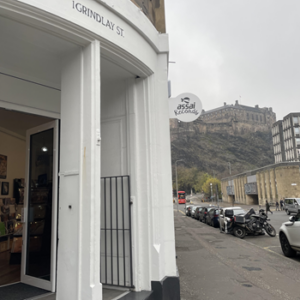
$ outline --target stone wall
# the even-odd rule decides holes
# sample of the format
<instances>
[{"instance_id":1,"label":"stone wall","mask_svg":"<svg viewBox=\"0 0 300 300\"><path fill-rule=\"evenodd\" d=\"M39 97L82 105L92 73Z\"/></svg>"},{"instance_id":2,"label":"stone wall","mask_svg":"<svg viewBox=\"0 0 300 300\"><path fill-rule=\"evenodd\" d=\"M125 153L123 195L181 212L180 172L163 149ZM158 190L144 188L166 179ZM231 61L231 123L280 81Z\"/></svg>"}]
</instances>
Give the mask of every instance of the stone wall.
<instances>
[{"instance_id":1,"label":"stone wall","mask_svg":"<svg viewBox=\"0 0 300 300\"><path fill-rule=\"evenodd\" d=\"M139 7L141 8L143 12L148 18L152 23L154 25L158 32L165 33L166 33L165 10L164 0L130 0L134 3Z\"/></svg>"},{"instance_id":2,"label":"stone wall","mask_svg":"<svg viewBox=\"0 0 300 300\"><path fill-rule=\"evenodd\" d=\"M227 195L226 186L228 186L228 181L234 179L235 202L237 203L250 204L248 205L256 204L265 205L267 199L269 203L274 203L282 198L295 197L300 198L300 163L295 162L293 163L281 163L268 166L242 174L236 175L237 176L222 179L221 185L223 196L223 200L230 202L230 197ZM258 195L246 195L244 187L247 182L247 176L256 174L257 191Z\"/></svg>"},{"instance_id":3,"label":"stone wall","mask_svg":"<svg viewBox=\"0 0 300 300\"><path fill-rule=\"evenodd\" d=\"M223 105L225 106L207 112L203 111L200 117L196 121L189 123L180 122L176 119L170 119L171 139L175 139L179 133L197 131L201 133L213 133L217 132L220 133L225 132L231 135L242 135L247 133L260 131L261 132L271 131L272 125L276 121L276 117L271 108L248 107L237 104L235 106L231 105Z\"/></svg>"}]
</instances>

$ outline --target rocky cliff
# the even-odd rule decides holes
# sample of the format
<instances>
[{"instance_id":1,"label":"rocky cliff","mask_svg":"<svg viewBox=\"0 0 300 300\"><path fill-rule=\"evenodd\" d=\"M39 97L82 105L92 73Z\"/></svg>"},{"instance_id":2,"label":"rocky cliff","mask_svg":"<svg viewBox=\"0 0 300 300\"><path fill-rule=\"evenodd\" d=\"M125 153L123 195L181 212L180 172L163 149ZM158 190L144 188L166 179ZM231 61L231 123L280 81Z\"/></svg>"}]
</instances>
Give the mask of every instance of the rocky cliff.
<instances>
[{"instance_id":1,"label":"rocky cliff","mask_svg":"<svg viewBox=\"0 0 300 300\"><path fill-rule=\"evenodd\" d=\"M229 176L229 171L228 162L230 162L232 175L268 165L274 163L274 160L271 131L263 132L258 131L254 132L248 132L244 134L239 133L235 135L230 134L225 131L219 132L203 133L189 125L185 131L182 127L182 131L171 131L172 166L177 159L182 159L186 162L183 163L187 168L196 167L201 171L214 175L220 179Z\"/></svg>"}]
</instances>

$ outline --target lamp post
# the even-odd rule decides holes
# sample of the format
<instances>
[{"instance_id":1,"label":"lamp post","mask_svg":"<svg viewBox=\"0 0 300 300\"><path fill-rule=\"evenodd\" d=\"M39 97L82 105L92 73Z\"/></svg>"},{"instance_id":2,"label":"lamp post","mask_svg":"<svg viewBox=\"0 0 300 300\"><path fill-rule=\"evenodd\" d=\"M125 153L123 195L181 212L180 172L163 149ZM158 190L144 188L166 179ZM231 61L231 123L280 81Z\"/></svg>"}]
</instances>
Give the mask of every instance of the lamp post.
<instances>
[{"instance_id":1,"label":"lamp post","mask_svg":"<svg viewBox=\"0 0 300 300\"><path fill-rule=\"evenodd\" d=\"M229 162L227 162L229 169L229 173L231 176L231 163Z\"/></svg>"},{"instance_id":2,"label":"lamp post","mask_svg":"<svg viewBox=\"0 0 300 300\"><path fill-rule=\"evenodd\" d=\"M184 160L181 159L176 161L175 162L175 167L176 181L176 190L177 194L176 192L177 206L177 212L178 210L178 189L177 174L177 162L182 161Z\"/></svg>"},{"instance_id":3,"label":"lamp post","mask_svg":"<svg viewBox=\"0 0 300 300\"><path fill-rule=\"evenodd\" d=\"M212 199L212 183L210 183L211 193L211 201Z\"/></svg>"}]
</instances>

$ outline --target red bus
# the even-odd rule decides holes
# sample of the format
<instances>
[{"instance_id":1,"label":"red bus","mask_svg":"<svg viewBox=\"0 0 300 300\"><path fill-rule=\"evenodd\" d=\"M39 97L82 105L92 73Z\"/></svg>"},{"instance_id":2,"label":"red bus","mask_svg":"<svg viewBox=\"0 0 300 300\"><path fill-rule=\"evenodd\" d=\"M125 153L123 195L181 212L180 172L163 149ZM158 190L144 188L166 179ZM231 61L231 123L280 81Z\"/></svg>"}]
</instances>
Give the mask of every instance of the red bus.
<instances>
[{"instance_id":1,"label":"red bus","mask_svg":"<svg viewBox=\"0 0 300 300\"><path fill-rule=\"evenodd\" d=\"M186 202L186 195L185 191L178 191L178 204L185 204Z\"/></svg>"}]
</instances>

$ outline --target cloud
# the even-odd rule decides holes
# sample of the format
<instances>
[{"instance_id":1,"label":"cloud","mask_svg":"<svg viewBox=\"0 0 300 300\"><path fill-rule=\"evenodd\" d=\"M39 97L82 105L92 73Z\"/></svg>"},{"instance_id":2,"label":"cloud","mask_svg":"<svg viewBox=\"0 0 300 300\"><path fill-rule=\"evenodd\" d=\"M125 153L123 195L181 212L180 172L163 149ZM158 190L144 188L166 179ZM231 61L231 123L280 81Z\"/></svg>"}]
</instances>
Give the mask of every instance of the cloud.
<instances>
[{"instance_id":1,"label":"cloud","mask_svg":"<svg viewBox=\"0 0 300 300\"><path fill-rule=\"evenodd\" d=\"M244 1L238 0L188 0L184 1L174 0L166 0L167 31L170 37L170 60L177 62L169 66L169 78L172 82L172 95L175 96L183 92L193 92L202 100L205 111L223 105L223 102L233 103L241 94L242 104L252 106L257 104L261 107L273 107L278 119L291 112L300 110L297 105L300 94L298 83L300 79L300 58L299 60L300 41L298 37L300 1L292 0L283 1L259 0Z\"/></svg>"}]
</instances>

